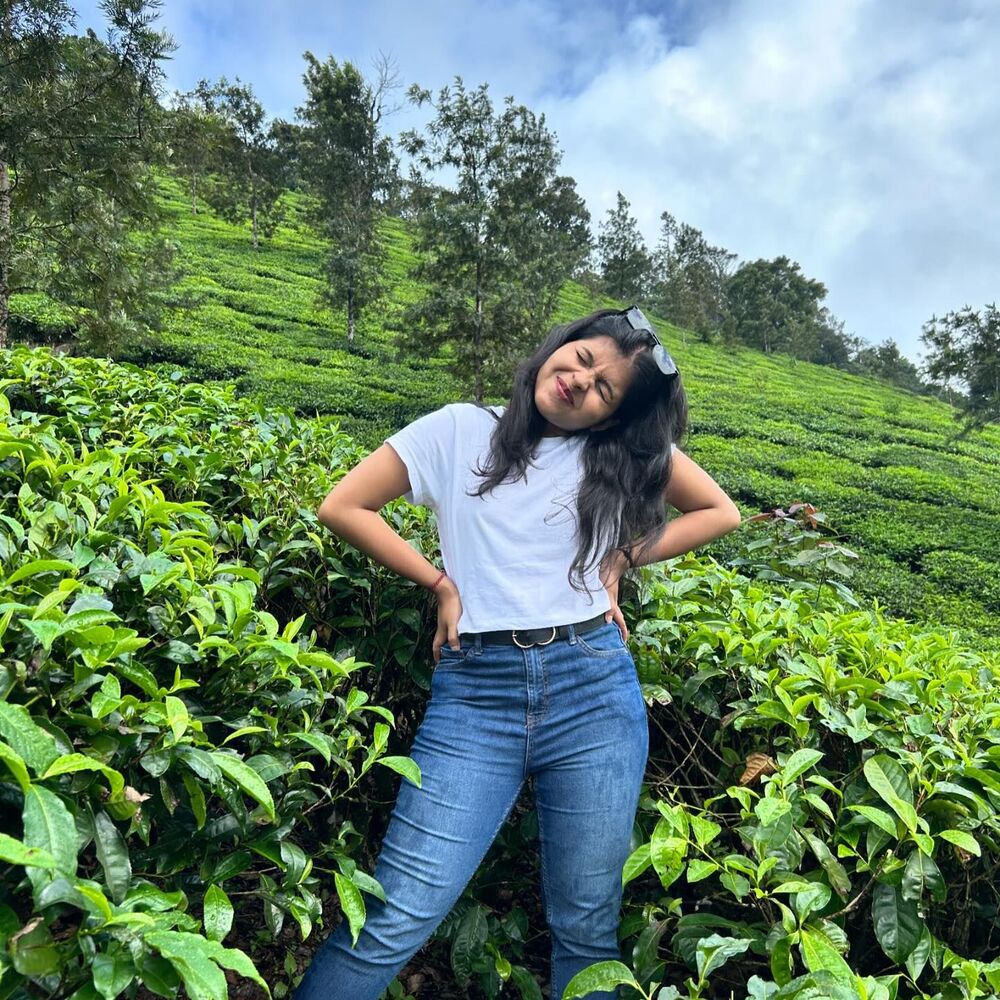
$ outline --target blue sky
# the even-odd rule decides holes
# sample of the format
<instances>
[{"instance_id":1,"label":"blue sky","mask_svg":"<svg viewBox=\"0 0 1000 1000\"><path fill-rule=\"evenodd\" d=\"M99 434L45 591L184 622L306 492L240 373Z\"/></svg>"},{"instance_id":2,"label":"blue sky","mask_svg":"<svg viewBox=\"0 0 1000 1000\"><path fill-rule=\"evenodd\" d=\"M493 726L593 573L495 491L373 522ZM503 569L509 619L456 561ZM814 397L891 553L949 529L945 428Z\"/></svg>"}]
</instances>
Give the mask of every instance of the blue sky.
<instances>
[{"instance_id":1,"label":"blue sky","mask_svg":"<svg viewBox=\"0 0 1000 1000\"><path fill-rule=\"evenodd\" d=\"M380 52L395 59L402 82L436 90L460 74L469 86L487 82L497 104L507 93L545 116L564 153L562 170L574 177L596 225L623 191L649 243L655 243L661 211L668 210L744 260L787 254L828 287L827 304L851 331L874 343L891 336L912 359L919 360L921 326L931 315L994 301L1000 290L1000 102L994 82L1000 59L1000 4L992 0L639 0L514 0L510 2L251 0L163 0L160 22L179 46L167 68L169 89L189 89L201 78L238 77L252 84L270 114L290 118L302 97L302 52L352 61L369 75ZM426 123L429 114L406 106L400 90L400 110L386 122L392 133ZM80 0L78 27L104 28L96 0Z\"/></svg>"}]
</instances>

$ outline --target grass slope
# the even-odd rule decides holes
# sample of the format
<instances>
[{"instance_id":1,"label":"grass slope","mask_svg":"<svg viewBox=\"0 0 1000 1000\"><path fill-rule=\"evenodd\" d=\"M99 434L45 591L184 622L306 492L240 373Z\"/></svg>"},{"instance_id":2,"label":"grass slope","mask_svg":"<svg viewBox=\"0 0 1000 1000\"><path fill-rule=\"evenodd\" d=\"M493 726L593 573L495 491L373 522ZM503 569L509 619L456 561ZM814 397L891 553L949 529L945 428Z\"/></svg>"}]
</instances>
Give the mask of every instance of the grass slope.
<instances>
[{"instance_id":1,"label":"grass slope","mask_svg":"<svg viewBox=\"0 0 1000 1000\"><path fill-rule=\"evenodd\" d=\"M691 404L691 434L684 446L750 514L804 499L826 511L845 542L863 555L853 585L862 593L879 598L889 612L960 628L1000 640L1000 427L966 441L950 441L956 427L947 404L834 370L748 350L705 345L663 322L664 337L682 369ZM194 216L179 184L165 179L162 191L184 276L178 288L182 298L156 341L119 356L136 362L182 365L194 380L234 380L239 391L307 413L334 413L366 444L375 445L384 433L459 395L442 357L398 358L386 321L420 290L406 276L414 257L404 222L389 220L384 234L390 248L387 276L391 291L382 313L366 320L354 344L348 344L344 317L318 305L322 244L302 222L302 198L289 196L285 224L254 253L247 229L227 224L205 211ZM585 314L598 304L584 288L569 282L562 295L558 319ZM723 557L739 543L732 535L713 549ZM45 307L25 298L33 311Z\"/></svg>"}]
</instances>

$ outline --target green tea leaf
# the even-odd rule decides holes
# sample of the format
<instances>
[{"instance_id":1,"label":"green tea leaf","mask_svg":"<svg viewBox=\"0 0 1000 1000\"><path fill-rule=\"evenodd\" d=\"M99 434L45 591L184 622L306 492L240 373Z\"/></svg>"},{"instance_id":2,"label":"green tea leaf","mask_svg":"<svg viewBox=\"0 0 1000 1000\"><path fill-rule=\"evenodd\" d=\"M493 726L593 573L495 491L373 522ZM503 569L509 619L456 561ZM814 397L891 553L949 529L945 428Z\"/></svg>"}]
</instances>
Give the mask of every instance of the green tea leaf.
<instances>
[{"instance_id":1,"label":"green tea leaf","mask_svg":"<svg viewBox=\"0 0 1000 1000\"><path fill-rule=\"evenodd\" d=\"M31 783L25 762L15 751L4 743L0 741L0 762L4 763L17 781L22 791L26 793Z\"/></svg>"},{"instance_id":2,"label":"green tea leaf","mask_svg":"<svg viewBox=\"0 0 1000 1000\"><path fill-rule=\"evenodd\" d=\"M654 830L650 843L650 854L653 866L659 875L662 887L666 889L679 877L684 867L684 858L687 848L687 839L673 834L674 825L669 818L660 818Z\"/></svg>"},{"instance_id":3,"label":"green tea leaf","mask_svg":"<svg viewBox=\"0 0 1000 1000\"><path fill-rule=\"evenodd\" d=\"M926 891L938 902L943 902L947 894L947 889L941 872L933 859L920 850L913 850L910 855L905 866L901 887L902 898L919 902Z\"/></svg>"},{"instance_id":4,"label":"green tea leaf","mask_svg":"<svg viewBox=\"0 0 1000 1000\"><path fill-rule=\"evenodd\" d=\"M248 795L261 805L271 820L276 818L274 805L272 797L265 783L256 771L239 758L226 753L215 751L210 753L211 758L221 771L238 785Z\"/></svg>"},{"instance_id":5,"label":"green tea leaf","mask_svg":"<svg viewBox=\"0 0 1000 1000\"><path fill-rule=\"evenodd\" d=\"M218 885L210 885L205 895L204 913L205 935L210 941L223 941L233 926L233 905L223 890Z\"/></svg>"},{"instance_id":6,"label":"green tea leaf","mask_svg":"<svg viewBox=\"0 0 1000 1000\"><path fill-rule=\"evenodd\" d=\"M917 815L913 806L912 790L905 772L899 763L886 755L879 754L866 760L863 766L864 773L872 788L900 818L912 834L918 831Z\"/></svg>"},{"instance_id":7,"label":"green tea leaf","mask_svg":"<svg viewBox=\"0 0 1000 1000\"><path fill-rule=\"evenodd\" d=\"M693 859L688 862L686 873L687 883L695 883L713 874L719 870L719 866L716 862L704 859Z\"/></svg>"},{"instance_id":8,"label":"green tea leaf","mask_svg":"<svg viewBox=\"0 0 1000 1000\"><path fill-rule=\"evenodd\" d=\"M738 899L743 899L750 891L751 886L747 878L737 872L727 871L722 873L719 877L721 884L726 888Z\"/></svg>"},{"instance_id":9,"label":"green tea leaf","mask_svg":"<svg viewBox=\"0 0 1000 1000\"><path fill-rule=\"evenodd\" d=\"M669 925L668 920L658 920L643 928L632 951L632 966L636 979L643 983L648 983L654 978L659 978L658 973L662 972L664 961L658 957L661 940Z\"/></svg>"},{"instance_id":10,"label":"green tea leaf","mask_svg":"<svg viewBox=\"0 0 1000 1000\"><path fill-rule=\"evenodd\" d=\"M638 990L641 988L634 978L629 968L619 961L608 960L592 965L573 976L565 988L561 1000L573 1000L597 992L609 992L619 985L628 985Z\"/></svg>"},{"instance_id":11,"label":"green tea leaf","mask_svg":"<svg viewBox=\"0 0 1000 1000\"><path fill-rule=\"evenodd\" d=\"M513 965L511 973L511 979L517 987L520 993L521 1000L543 1000L541 989L531 973L523 966Z\"/></svg>"},{"instance_id":12,"label":"green tea leaf","mask_svg":"<svg viewBox=\"0 0 1000 1000\"><path fill-rule=\"evenodd\" d=\"M23 866L31 866L48 869L54 869L58 866L55 858L44 849L37 847L29 847L20 841L0 832L0 861Z\"/></svg>"},{"instance_id":13,"label":"green tea leaf","mask_svg":"<svg viewBox=\"0 0 1000 1000\"><path fill-rule=\"evenodd\" d=\"M98 953L92 960L91 969L94 987L105 1000L112 1000L128 987L135 977L136 971L129 954L117 950L114 954Z\"/></svg>"},{"instance_id":14,"label":"green tea leaf","mask_svg":"<svg viewBox=\"0 0 1000 1000\"><path fill-rule=\"evenodd\" d=\"M366 914L364 901L361 893L358 889L349 879L338 872L334 873L335 885L342 910L348 920L352 938L352 946L357 943L358 937L365 920Z\"/></svg>"},{"instance_id":15,"label":"green tea leaf","mask_svg":"<svg viewBox=\"0 0 1000 1000\"><path fill-rule=\"evenodd\" d=\"M172 732L175 741L179 741L187 730L190 719L186 704L176 696L168 695L164 700L167 722Z\"/></svg>"},{"instance_id":16,"label":"green tea leaf","mask_svg":"<svg viewBox=\"0 0 1000 1000\"><path fill-rule=\"evenodd\" d=\"M6 742L36 774L42 774L59 755L54 738L47 732L37 725L23 706L0 700L0 735Z\"/></svg>"},{"instance_id":17,"label":"green tea leaf","mask_svg":"<svg viewBox=\"0 0 1000 1000\"><path fill-rule=\"evenodd\" d=\"M64 774L86 771L92 771L101 773L107 778L112 799L120 798L124 789L124 778L119 772L92 758L79 753L74 753L59 756L48 768L42 777L46 779Z\"/></svg>"},{"instance_id":18,"label":"green tea leaf","mask_svg":"<svg viewBox=\"0 0 1000 1000\"><path fill-rule=\"evenodd\" d=\"M194 775L190 774L183 774L183 783L188 794L190 806L199 830L204 828L207 816L207 805L204 790Z\"/></svg>"},{"instance_id":19,"label":"green tea leaf","mask_svg":"<svg viewBox=\"0 0 1000 1000\"><path fill-rule=\"evenodd\" d=\"M827 845L815 834L807 829L803 829L802 834L817 860L822 866L833 889L844 898L851 890L851 882L847 871L843 864L836 859Z\"/></svg>"},{"instance_id":20,"label":"green tea leaf","mask_svg":"<svg viewBox=\"0 0 1000 1000\"><path fill-rule=\"evenodd\" d=\"M924 930L924 923L919 915L916 903L903 897L900 887L877 883L873 891L872 902L872 912L875 934L886 955L898 964L902 964L916 947Z\"/></svg>"},{"instance_id":21,"label":"green tea leaf","mask_svg":"<svg viewBox=\"0 0 1000 1000\"><path fill-rule=\"evenodd\" d=\"M468 910L462 918L452 940L450 955L452 970L459 981L465 983L471 978L476 960L481 956L488 937L488 926L484 909L477 905Z\"/></svg>"},{"instance_id":22,"label":"green tea leaf","mask_svg":"<svg viewBox=\"0 0 1000 1000\"><path fill-rule=\"evenodd\" d=\"M54 858L57 870L68 876L75 875L77 867L77 833L72 814L60 798L48 789L33 784L24 795L23 819L24 841L28 846L41 848ZM40 880L32 878L36 891L49 880L47 876Z\"/></svg>"},{"instance_id":23,"label":"green tea leaf","mask_svg":"<svg viewBox=\"0 0 1000 1000\"><path fill-rule=\"evenodd\" d=\"M877 827L893 838L898 838L898 821L884 811L873 806L859 805L852 805L847 808L858 813L866 818Z\"/></svg>"},{"instance_id":24,"label":"green tea leaf","mask_svg":"<svg viewBox=\"0 0 1000 1000\"><path fill-rule=\"evenodd\" d=\"M51 935L41 917L35 917L16 934L9 939L7 948L14 970L21 975L34 979L49 975L57 971L61 961L59 952Z\"/></svg>"},{"instance_id":25,"label":"green tea leaf","mask_svg":"<svg viewBox=\"0 0 1000 1000\"><path fill-rule=\"evenodd\" d=\"M6 578L6 584L10 586L22 580L47 573L74 573L77 568L71 563L64 560L49 560L36 560L26 563Z\"/></svg>"},{"instance_id":26,"label":"green tea leaf","mask_svg":"<svg viewBox=\"0 0 1000 1000\"><path fill-rule=\"evenodd\" d=\"M820 751L806 748L796 751L781 767L779 773L784 784L789 784L816 764L825 755Z\"/></svg>"},{"instance_id":27,"label":"green tea leaf","mask_svg":"<svg viewBox=\"0 0 1000 1000\"><path fill-rule=\"evenodd\" d=\"M917 945L907 958L905 964L908 973L913 980L917 980L924 968L930 956L932 947L932 940L929 930L925 927Z\"/></svg>"},{"instance_id":28,"label":"green tea leaf","mask_svg":"<svg viewBox=\"0 0 1000 1000\"><path fill-rule=\"evenodd\" d=\"M849 965L827 936L820 930L812 926L802 926L800 930L800 947L805 965L812 972L825 970L834 974L845 983L852 983L855 977Z\"/></svg>"},{"instance_id":29,"label":"green tea leaf","mask_svg":"<svg viewBox=\"0 0 1000 1000\"><path fill-rule=\"evenodd\" d=\"M417 787L421 787L421 775L419 767L413 759L407 756L385 756L378 759L377 763L399 773Z\"/></svg>"},{"instance_id":30,"label":"green tea leaf","mask_svg":"<svg viewBox=\"0 0 1000 1000\"><path fill-rule=\"evenodd\" d=\"M270 989L259 973L251 959L240 949L226 948L216 941L206 941L201 938L199 946L205 954L222 967L236 972L243 977L251 980L258 985L270 996Z\"/></svg>"},{"instance_id":31,"label":"green tea leaf","mask_svg":"<svg viewBox=\"0 0 1000 1000\"><path fill-rule=\"evenodd\" d=\"M171 963L183 982L190 1000L228 1000L228 989L225 976L219 967L202 949L199 943L209 943L198 935L174 931L158 931L145 934L144 940L147 945L155 949Z\"/></svg>"},{"instance_id":32,"label":"green tea leaf","mask_svg":"<svg viewBox=\"0 0 1000 1000\"><path fill-rule=\"evenodd\" d=\"M702 939L698 943L696 954L697 969L700 981L705 982L710 974L723 966L729 959L745 952L753 942L749 939L741 938L727 938L717 934L713 934Z\"/></svg>"},{"instance_id":33,"label":"green tea leaf","mask_svg":"<svg viewBox=\"0 0 1000 1000\"><path fill-rule=\"evenodd\" d=\"M94 843L98 859L102 867L110 896L117 905L124 901L130 884L132 871L128 849L121 835L111 819L104 811L100 810L94 814L94 826L95 832Z\"/></svg>"},{"instance_id":34,"label":"green tea leaf","mask_svg":"<svg viewBox=\"0 0 1000 1000\"><path fill-rule=\"evenodd\" d=\"M722 828L718 823L696 815L692 815L690 819L691 831L698 846L703 848L713 841L721 832Z\"/></svg>"},{"instance_id":35,"label":"green tea leaf","mask_svg":"<svg viewBox=\"0 0 1000 1000\"><path fill-rule=\"evenodd\" d=\"M952 829L946 829L937 834L938 837L955 845L965 851L978 857L981 855L981 849L977 840L970 834L963 831Z\"/></svg>"},{"instance_id":36,"label":"green tea leaf","mask_svg":"<svg viewBox=\"0 0 1000 1000\"><path fill-rule=\"evenodd\" d=\"M650 844L647 842L642 844L634 850L624 864L622 874L622 885L624 886L647 870L652 864L650 849Z\"/></svg>"}]
</instances>

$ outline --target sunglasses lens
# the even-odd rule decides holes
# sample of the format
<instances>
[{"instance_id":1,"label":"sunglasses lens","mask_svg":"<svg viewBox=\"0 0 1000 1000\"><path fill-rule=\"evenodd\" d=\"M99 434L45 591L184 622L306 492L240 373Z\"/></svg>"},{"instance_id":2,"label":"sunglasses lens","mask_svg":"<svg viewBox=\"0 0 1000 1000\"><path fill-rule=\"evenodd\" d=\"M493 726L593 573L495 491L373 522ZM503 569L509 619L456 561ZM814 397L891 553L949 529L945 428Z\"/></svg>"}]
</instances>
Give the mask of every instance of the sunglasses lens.
<instances>
[{"instance_id":1,"label":"sunglasses lens","mask_svg":"<svg viewBox=\"0 0 1000 1000\"><path fill-rule=\"evenodd\" d=\"M677 368L672 358L667 351L661 344L657 343L652 349L652 355L658 366L663 374L669 375L677 373Z\"/></svg>"},{"instance_id":2,"label":"sunglasses lens","mask_svg":"<svg viewBox=\"0 0 1000 1000\"><path fill-rule=\"evenodd\" d=\"M650 323L638 307L632 306L626 313L626 318L632 328L636 330L653 333L653 329Z\"/></svg>"},{"instance_id":3,"label":"sunglasses lens","mask_svg":"<svg viewBox=\"0 0 1000 1000\"><path fill-rule=\"evenodd\" d=\"M662 345L653 329L652 325L637 306L633 306L624 312L625 317L632 329L648 333L653 342L652 355L662 373L666 375L672 375L678 372L677 366L668 352Z\"/></svg>"}]
</instances>

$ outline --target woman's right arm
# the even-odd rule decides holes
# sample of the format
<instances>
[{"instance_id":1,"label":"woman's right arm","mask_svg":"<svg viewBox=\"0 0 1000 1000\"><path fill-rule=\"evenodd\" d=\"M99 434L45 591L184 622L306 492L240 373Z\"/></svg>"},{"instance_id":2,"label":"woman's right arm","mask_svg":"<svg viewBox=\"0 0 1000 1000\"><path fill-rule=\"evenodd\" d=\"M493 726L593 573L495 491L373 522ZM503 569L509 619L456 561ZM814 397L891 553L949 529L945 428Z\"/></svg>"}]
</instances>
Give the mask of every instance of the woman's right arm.
<instances>
[{"instance_id":1,"label":"woman's right arm","mask_svg":"<svg viewBox=\"0 0 1000 1000\"><path fill-rule=\"evenodd\" d=\"M405 465L391 445L383 444L347 473L328 494L318 509L318 519L336 534L389 569L422 586L430 588L441 572L402 538L380 515L381 507L411 490L409 476ZM462 611L457 586L446 576L434 589L438 602L438 626L432 646L434 661L438 662L440 647L446 642L459 649L457 626Z\"/></svg>"}]
</instances>

